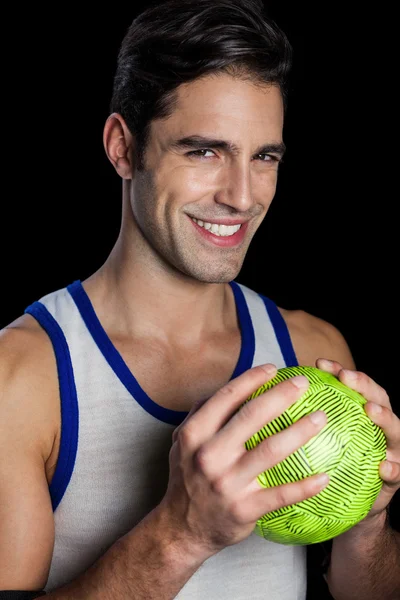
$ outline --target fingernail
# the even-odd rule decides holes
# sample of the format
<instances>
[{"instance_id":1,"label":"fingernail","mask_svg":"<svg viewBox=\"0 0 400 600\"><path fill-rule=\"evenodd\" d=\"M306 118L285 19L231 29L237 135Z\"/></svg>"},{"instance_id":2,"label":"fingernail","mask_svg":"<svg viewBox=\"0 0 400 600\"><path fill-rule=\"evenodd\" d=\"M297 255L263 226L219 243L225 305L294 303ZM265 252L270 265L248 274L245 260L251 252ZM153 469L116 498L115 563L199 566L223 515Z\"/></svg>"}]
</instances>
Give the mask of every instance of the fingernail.
<instances>
[{"instance_id":1,"label":"fingernail","mask_svg":"<svg viewBox=\"0 0 400 600\"><path fill-rule=\"evenodd\" d=\"M386 477L390 477L392 475L393 471L393 466L390 462L386 461L382 464L381 469Z\"/></svg>"},{"instance_id":2,"label":"fingernail","mask_svg":"<svg viewBox=\"0 0 400 600\"><path fill-rule=\"evenodd\" d=\"M324 473L315 478L315 482L316 486L323 488L324 487L329 483L329 477L328 475Z\"/></svg>"},{"instance_id":3,"label":"fingernail","mask_svg":"<svg viewBox=\"0 0 400 600\"><path fill-rule=\"evenodd\" d=\"M333 364L333 362L327 359L320 359L319 362L320 365L325 368L332 368Z\"/></svg>"},{"instance_id":4,"label":"fingernail","mask_svg":"<svg viewBox=\"0 0 400 600\"><path fill-rule=\"evenodd\" d=\"M318 425L323 423L324 421L325 423L325 413L322 411L316 411L310 415L310 419L312 423Z\"/></svg>"},{"instance_id":5,"label":"fingernail","mask_svg":"<svg viewBox=\"0 0 400 600\"><path fill-rule=\"evenodd\" d=\"M290 379L294 386L298 388L299 389L305 389L310 384L306 376L300 375L301 376L297 376L290 378Z\"/></svg>"},{"instance_id":6,"label":"fingernail","mask_svg":"<svg viewBox=\"0 0 400 600\"><path fill-rule=\"evenodd\" d=\"M268 364L261 365L261 367L267 374L271 374L277 370L276 366L272 364L268 363Z\"/></svg>"},{"instance_id":7,"label":"fingernail","mask_svg":"<svg viewBox=\"0 0 400 600\"><path fill-rule=\"evenodd\" d=\"M368 405L368 412L372 415L379 415L382 411L382 406L378 404L371 402L369 402Z\"/></svg>"},{"instance_id":8,"label":"fingernail","mask_svg":"<svg viewBox=\"0 0 400 600\"><path fill-rule=\"evenodd\" d=\"M346 378L352 381L357 379L357 373L356 373L353 371L345 369L343 369L343 372Z\"/></svg>"}]
</instances>

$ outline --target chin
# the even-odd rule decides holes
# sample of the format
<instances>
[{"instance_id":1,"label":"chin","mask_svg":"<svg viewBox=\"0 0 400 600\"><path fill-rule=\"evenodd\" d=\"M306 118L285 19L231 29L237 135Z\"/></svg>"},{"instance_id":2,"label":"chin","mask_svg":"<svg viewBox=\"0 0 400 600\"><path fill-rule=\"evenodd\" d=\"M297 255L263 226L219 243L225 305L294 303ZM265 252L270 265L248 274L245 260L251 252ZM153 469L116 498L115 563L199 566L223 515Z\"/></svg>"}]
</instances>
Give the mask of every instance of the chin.
<instances>
[{"instance_id":1,"label":"chin","mask_svg":"<svg viewBox=\"0 0 400 600\"><path fill-rule=\"evenodd\" d=\"M213 272L209 269L197 270L192 270L191 272L187 272L187 274L198 281L211 284L217 284L228 283L234 280L240 272L240 268L234 269L220 269Z\"/></svg>"},{"instance_id":2,"label":"chin","mask_svg":"<svg viewBox=\"0 0 400 600\"><path fill-rule=\"evenodd\" d=\"M211 284L224 283L228 283L234 280L240 272L245 258L241 256L232 257L232 255L225 260L212 261L209 256L205 257L199 256L198 262L193 262L193 255L180 256L176 256L169 263L184 276L197 281Z\"/></svg>"}]
</instances>

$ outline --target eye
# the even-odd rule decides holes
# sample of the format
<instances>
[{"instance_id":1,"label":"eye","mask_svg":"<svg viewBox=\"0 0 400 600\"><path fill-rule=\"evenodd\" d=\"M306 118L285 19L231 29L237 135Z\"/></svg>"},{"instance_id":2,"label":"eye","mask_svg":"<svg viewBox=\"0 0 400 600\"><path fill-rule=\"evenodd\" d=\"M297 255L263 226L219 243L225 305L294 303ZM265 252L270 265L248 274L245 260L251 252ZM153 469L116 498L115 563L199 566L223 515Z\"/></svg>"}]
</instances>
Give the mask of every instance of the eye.
<instances>
[{"instance_id":1,"label":"eye","mask_svg":"<svg viewBox=\"0 0 400 600\"><path fill-rule=\"evenodd\" d=\"M201 149L197 150L191 151L186 154L189 156L193 156L203 158L209 158L209 156L204 155L208 152L214 155L214 153L212 150L208 149Z\"/></svg>"},{"instance_id":2,"label":"eye","mask_svg":"<svg viewBox=\"0 0 400 600\"><path fill-rule=\"evenodd\" d=\"M261 159L261 162L280 162L280 160L277 156L269 154L263 153L261 154L256 155L256 158Z\"/></svg>"}]
</instances>

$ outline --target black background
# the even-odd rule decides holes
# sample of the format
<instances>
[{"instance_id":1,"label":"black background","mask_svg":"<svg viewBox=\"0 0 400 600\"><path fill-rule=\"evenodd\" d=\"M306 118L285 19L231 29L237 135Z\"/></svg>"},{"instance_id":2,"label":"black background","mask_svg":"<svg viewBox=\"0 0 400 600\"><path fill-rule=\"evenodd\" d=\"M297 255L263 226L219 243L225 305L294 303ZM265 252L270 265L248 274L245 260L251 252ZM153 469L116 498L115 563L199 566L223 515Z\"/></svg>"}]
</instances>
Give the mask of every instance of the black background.
<instances>
[{"instance_id":1,"label":"black background","mask_svg":"<svg viewBox=\"0 0 400 600\"><path fill-rule=\"evenodd\" d=\"M294 2L268 2L269 13L287 33L294 48L292 88L284 135L288 148L272 208L255 237L238 280L273 299L280 307L304 309L334 324L345 335L358 366L389 390L394 404L398 403L395 392L397 315L394 290L398 267L394 256L397 225L388 154L392 124L390 116L390 57L387 27L389 16L374 14L351 15L338 8L300 10ZM107 117L117 53L122 37L143 3L112 11L107 7L86 13L69 5L56 13L36 7L9 19L12 40L2 76L7 91L3 96L3 190L1 202L1 296L0 328L19 315L27 305L41 296L78 278L84 279L101 265L112 248L120 226L121 182L105 155L102 143L103 126Z\"/></svg>"},{"instance_id":2,"label":"black background","mask_svg":"<svg viewBox=\"0 0 400 600\"><path fill-rule=\"evenodd\" d=\"M392 72L395 68L389 24L393 18L382 9L373 11L344 9L342 3L294 3L280 1L266 3L270 14L286 32L294 48L292 87L284 134L288 150L281 170L277 193L269 213L253 241L238 281L268 296L285 309L300 308L333 323L347 339L359 370L365 371L389 392L395 412L400 415L400 403L397 388L397 342L398 324L395 282L398 273L397 260L394 177L388 154L395 123L390 100L393 96ZM108 110L118 47L130 23L145 3L91 9L61 3L55 8L14 9L3 23L10 36L5 55L3 74L3 189L0 214L1 298L0 328L19 316L27 305L45 294L91 274L104 262L120 230L121 182L103 151L102 133Z\"/></svg>"}]
</instances>

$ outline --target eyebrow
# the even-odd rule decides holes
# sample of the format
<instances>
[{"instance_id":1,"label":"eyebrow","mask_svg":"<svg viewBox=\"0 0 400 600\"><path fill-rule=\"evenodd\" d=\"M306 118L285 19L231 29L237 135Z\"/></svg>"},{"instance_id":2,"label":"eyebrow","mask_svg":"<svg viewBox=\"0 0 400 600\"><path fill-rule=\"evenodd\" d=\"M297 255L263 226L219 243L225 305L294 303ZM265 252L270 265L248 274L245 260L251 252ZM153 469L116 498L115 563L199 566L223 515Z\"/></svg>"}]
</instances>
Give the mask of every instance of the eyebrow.
<instances>
[{"instance_id":1,"label":"eyebrow","mask_svg":"<svg viewBox=\"0 0 400 600\"><path fill-rule=\"evenodd\" d=\"M177 150L184 149L195 149L213 148L223 150L237 155L240 151L237 145L232 142L224 140L206 137L204 136L194 135L175 140L171 143L170 147ZM256 149L254 155L263 154L269 154L271 153L276 154L282 158L286 150L286 145L283 142L279 143L270 143L263 145Z\"/></svg>"}]
</instances>

